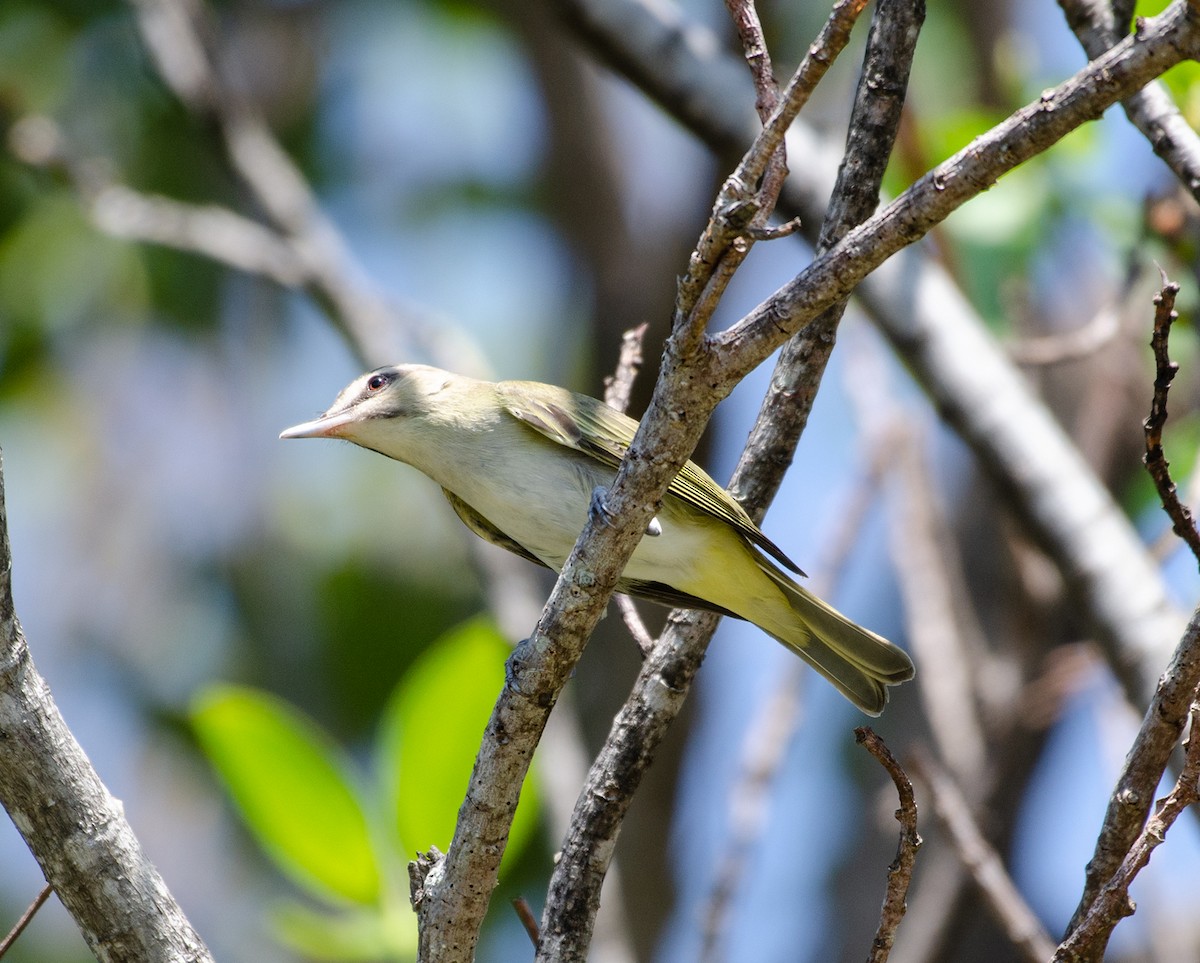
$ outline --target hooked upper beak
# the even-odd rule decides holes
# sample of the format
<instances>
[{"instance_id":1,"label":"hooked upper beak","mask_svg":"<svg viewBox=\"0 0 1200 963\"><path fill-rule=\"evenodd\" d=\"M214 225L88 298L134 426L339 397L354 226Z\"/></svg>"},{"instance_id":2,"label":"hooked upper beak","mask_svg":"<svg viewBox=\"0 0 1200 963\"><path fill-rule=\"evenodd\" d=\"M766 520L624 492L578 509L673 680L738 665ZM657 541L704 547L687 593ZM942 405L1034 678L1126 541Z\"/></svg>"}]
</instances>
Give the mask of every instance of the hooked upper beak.
<instances>
[{"instance_id":1,"label":"hooked upper beak","mask_svg":"<svg viewBox=\"0 0 1200 963\"><path fill-rule=\"evenodd\" d=\"M289 427L279 434L280 439L306 438L339 437L343 428L351 424L356 420L352 411L344 411L333 414L325 414L314 420Z\"/></svg>"}]
</instances>

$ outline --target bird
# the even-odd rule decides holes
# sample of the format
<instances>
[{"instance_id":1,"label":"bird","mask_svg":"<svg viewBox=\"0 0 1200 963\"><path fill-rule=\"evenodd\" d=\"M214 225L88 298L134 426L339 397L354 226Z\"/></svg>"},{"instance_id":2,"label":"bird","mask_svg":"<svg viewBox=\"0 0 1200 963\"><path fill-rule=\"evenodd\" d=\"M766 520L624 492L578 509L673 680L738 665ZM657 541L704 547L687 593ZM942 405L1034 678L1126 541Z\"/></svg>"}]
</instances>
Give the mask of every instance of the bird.
<instances>
[{"instance_id":1,"label":"bird","mask_svg":"<svg viewBox=\"0 0 1200 963\"><path fill-rule=\"evenodd\" d=\"M369 371L351 382L320 417L283 430L280 438L338 438L412 466L438 484L458 517L474 534L536 564L560 572L591 511L604 510L602 498L638 428L638 421L592 397L534 381L483 381L422 364L398 364ZM688 461L674 478L618 582L617 591L671 607L705 610L750 621L803 659L864 713L879 716L888 701L888 689L914 677L914 664L904 650L846 617L784 572L804 573L763 533L734 498L694 462Z\"/></svg>"}]
</instances>

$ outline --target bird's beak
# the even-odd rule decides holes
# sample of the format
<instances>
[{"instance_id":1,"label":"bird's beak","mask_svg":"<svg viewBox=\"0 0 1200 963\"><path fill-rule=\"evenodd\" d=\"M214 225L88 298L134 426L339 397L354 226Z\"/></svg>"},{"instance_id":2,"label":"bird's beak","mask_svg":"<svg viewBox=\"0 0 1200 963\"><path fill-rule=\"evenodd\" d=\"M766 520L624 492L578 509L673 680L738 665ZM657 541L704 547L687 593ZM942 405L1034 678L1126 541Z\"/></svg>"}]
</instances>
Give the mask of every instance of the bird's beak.
<instances>
[{"instance_id":1,"label":"bird's beak","mask_svg":"<svg viewBox=\"0 0 1200 963\"><path fill-rule=\"evenodd\" d=\"M306 438L340 437L342 429L356 421L353 411L344 411L333 414L326 414L314 420L290 427L281 432L279 437L283 439Z\"/></svg>"}]
</instances>

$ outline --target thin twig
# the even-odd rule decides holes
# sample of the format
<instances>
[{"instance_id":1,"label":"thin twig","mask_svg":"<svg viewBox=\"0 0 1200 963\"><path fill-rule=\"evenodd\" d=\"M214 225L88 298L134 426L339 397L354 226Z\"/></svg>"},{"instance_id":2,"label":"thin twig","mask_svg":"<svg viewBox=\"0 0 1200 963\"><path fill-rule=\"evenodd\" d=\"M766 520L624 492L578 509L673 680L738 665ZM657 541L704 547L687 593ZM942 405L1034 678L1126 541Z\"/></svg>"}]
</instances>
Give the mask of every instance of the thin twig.
<instances>
[{"instance_id":1,"label":"thin twig","mask_svg":"<svg viewBox=\"0 0 1200 963\"><path fill-rule=\"evenodd\" d=\"M604 401L611 407L623 413L627 411L634 383L643 360L643 344L648 325L644 323L624 332L617 365L614 374L605 378ZM615 599L617 607L628 630L645 658L649 653L656 641L646 627L632 599L622 594L616 594Z\"/></svg>"},{"instance_id":2,"label":"thin twig","mask_svg":"<svg viewBox=\"0 0 1200 963\"><path fill-rule=\"evenodd\" d=\"M742 45L744 56L750 67L756 93L755 107L762 122L768 120L779 100L778 85L774 77L771 59L766 44L760 19L753 0L725 0L725 4L732 18Z\"/></svg>"},{"instance_id":3,"label":"thin twig","mask_svg":"<svg viewBox=\"0 0 1200 963\"><path fill-rule=\"evenodd\" d=\"M755 191L772 161L783 148L785 134L834 60L847 44L854 24L867 0L838 0L821 30L798 67L772 113L739 164L720 189L707 227L690 259L687 272L679 282L673 327L677 330L690 326L699 333L698 320L711 315L735 272L749 252L753 238L747 231L765 226L761 213L774 207L781 182L769 185L777 193L768 195Z\"/></svg>"},{"instance_id":4,"label":"thin twig","mask_svg":"<svg viewBox=\"0 0 1200 963\"><path fill-rule=\"evenodd\" d=\"M629 596L622 594L616 594L614 598L624 624L644 657L648 656L653 649L657 640L646 626L634 602Z\"/></svg>"},{"instance_id":5,"label":"thin twig","mask_svg":"<svg viewBox=\"0 0 1200 963\"><path fill-rule=\"evenodd\" d=\"M1162 443L1163 430L1168 417L1167 400L1170 387L1179 365L1171 360L1169 352L1169 339L1172 322L1178 317L1173 307L1180 288L1177 283L1169 282L1163 273L1163 287L1153 300L1156 308L1151 346L1155 357L1156 375L1150 413L1144 423L1146 446L1144 461L1154 482L1165 511L1172 521L1173 530L1191 549L1198 562L1200 562L1200 535L1191 510L1180 501L1176 485L1171 476Z\"/></svg>"},{"instance_id":6,"label":"thin twig","mask_svg":"<svg viewBox=\"0 0 1200 963\"><path fill-rule=\"evenodd\" d=\"M17 940L52 893L54 889L50 884L46 884L6 935L0 942L0 959L2 959Z\"/></svg>"},{"instance_id":7,"label":"thin twig","mask_svg":"<svg viewBox=\"0 0 1200 963\"><path fill-rule=\"evenodd\" d=\"M624 413L628 408L634 383L643 361L643 341L649 325L645 322L624 332L616 368L613 374L604 379L604 401L611 407Z\"/></svg>"},{"instance_id":8,"label":"thin twig","mask_svg":"<svg viewBox=\"0 0 1200 963\"><path fill-rule=\"evenodd\" d=\"M537 920L526 898L522 896L512 897L511 904L517 916L535 948L537 947L540 939L539 929Z\"/></svg>"},{"instance_id":9,"label":"thin twig","mask_svg":"<svg viewBox=\"0 0 1200 963\"><path fill-rule=\"evenodd\" d=\"M899 807L894 815L901 826L895 859L888 867L888 883L880 914L880 920L867 963L886 963L895 942L896 933L907 909L907 894L915 866L917 853L922 843L917 824L918 813L911 781L882 739L869 726L855 728L856 741L881 763L895 784L899 799Z\"/></svg>"},{"instance_id":10,"label":"thin twig","mask_svg":"<svg viewBox=\"0 0 1200 963\"><path fill-rule=\"evenodd\" d=\"M960 860L979 890L997 922L1028 963L1045 963L1054 952L1055 945L1016 887L996 851L984 837L973 817L968 803L954 779L937 764L931 754L918 750L913 754L912 765L915 774L929 788L935 812L946 831Z\"/></svg>"},{"instance_id":11,"label":"thin twig","mask_svg":"<svg viewBox=\"0 0 1200 963\"><path fill-rule=\"evenodd\" d=\"M1052 963L1076 963L1103 958L1105 947L1113 930L1120 920L1132 914L1136 908L1129 895L1129 889L1135 878L1148 863L1155 848L1164 842L1166 834L1179 816L1187 807L1200 802L1200 707L1193 705L1190 712L1190 733L1185 745L1184 763L1174 787L1147 822L1118 869L1100 890L1081 922L1073 929L1054 954Z\"/></svg>"},{"instance_id":12,"label":"thin twig","mask_svg":"<svg viewBox=\"0 0 1200 963\"><path fill-rule=\"evenodd\" d=\"M774 77L772 64L761 22L753 0L725 0L742 44L744 56L750 68L756 93L756 110L762 123L766 124L779 103L779 87ZM767 221L773 211L788 172L785 145L781 144L772 156L763 177L759 195L760 208L746 231L756 241L784 235L772 234L767 227Z\"/></svg>"},{"instance_id":13,"label":"thin twig","mask_svg":"<svg viewBox=\"0 0 1200 963\"><path fill-rule=\"evenodd\" d=\"M747 727L743 738L738 780L729 796L730 830L721 855L716 862L714 882L701 917L703 921L701 960L718 960L734 900L742 886L755 845L761 845L773 785L802 722L803 682L809 677L800 662L792 661ZM884 448L870 447L871 456L843 507L836 513L837 527L827 541L812 589L819 596L828 597L842 578L872 507L877 501L887 457Z\"/></svg>"},{"instance_id":14,"label":"thin twig","mask_svg":"<svg viewBox=\"0 0 1200 963\"><path fill-rule=\"evenodd\" d=\"M797 217L775 226L768 225L757 227L752 224L746 231L747 235L756 241L768 241L791 237L801 230L803 225L801 219Z\"/></svg>"}]
</instances>

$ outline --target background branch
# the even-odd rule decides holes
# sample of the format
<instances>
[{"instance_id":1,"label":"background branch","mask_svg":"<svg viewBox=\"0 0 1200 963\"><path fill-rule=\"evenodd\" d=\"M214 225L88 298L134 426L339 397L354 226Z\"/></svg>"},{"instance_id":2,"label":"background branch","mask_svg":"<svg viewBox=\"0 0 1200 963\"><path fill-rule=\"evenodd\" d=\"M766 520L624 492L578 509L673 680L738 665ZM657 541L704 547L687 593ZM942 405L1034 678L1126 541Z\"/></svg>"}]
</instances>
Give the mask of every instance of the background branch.
<instances>
[{"instance_id":1,"label":"background branch","mask_svg":"<svg viewBox=\"0 0 1200 963\"><path fill-rule=\"evenodd\" d=\"M938 819L947 832L957 855L984 897L986 904L1014 946L1018 947L1027 963L1045 963L1054 952L1054 944L1008 874L999 855L982 834L971 813L969 805L953 779L926 753L916 753L912 762L915 775L928 787Z\"/></svg>"}]
</instances>

